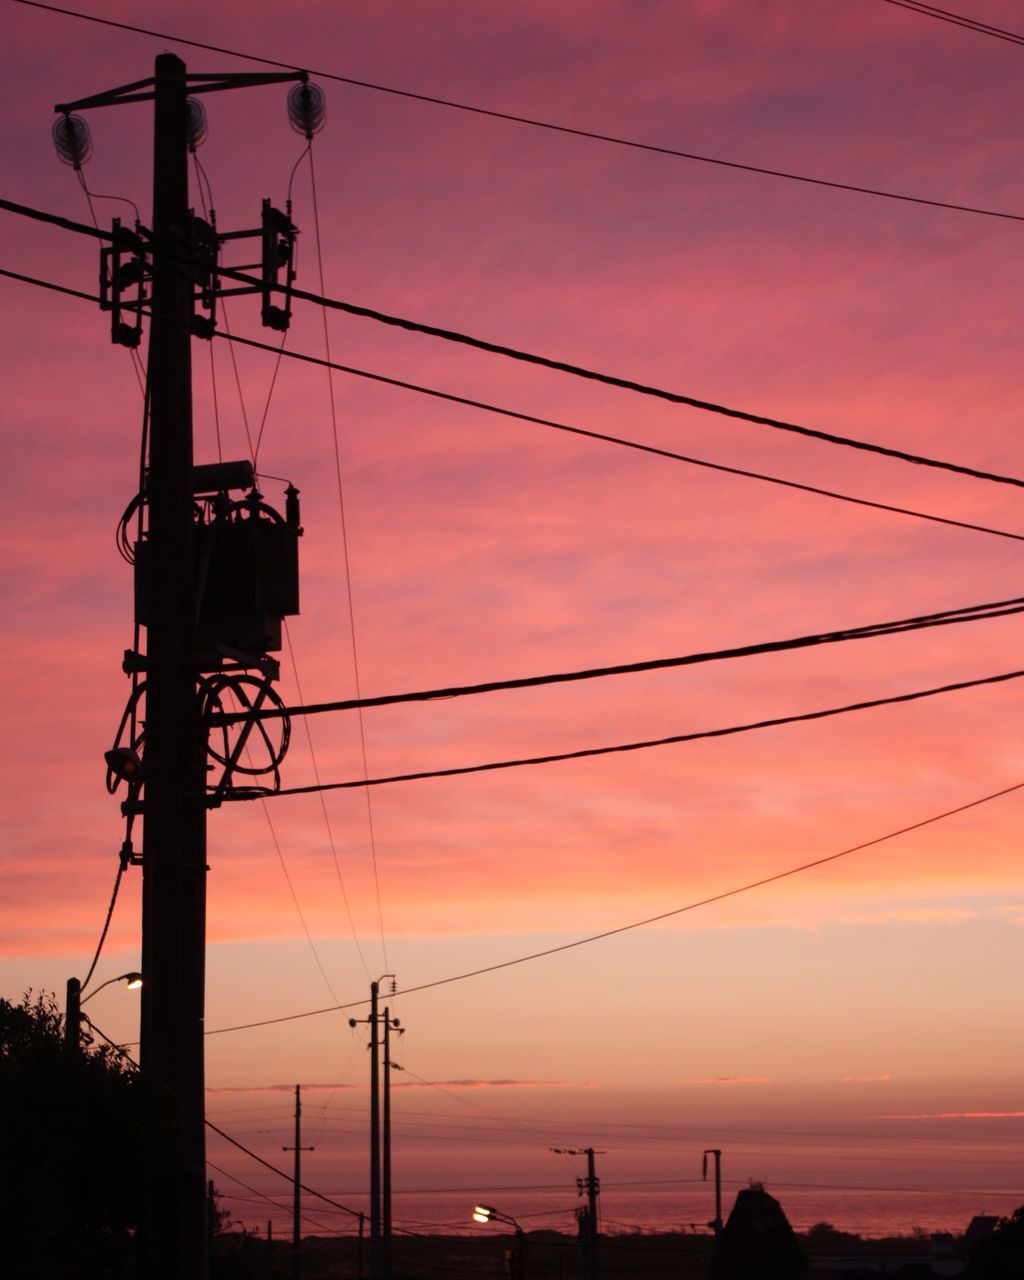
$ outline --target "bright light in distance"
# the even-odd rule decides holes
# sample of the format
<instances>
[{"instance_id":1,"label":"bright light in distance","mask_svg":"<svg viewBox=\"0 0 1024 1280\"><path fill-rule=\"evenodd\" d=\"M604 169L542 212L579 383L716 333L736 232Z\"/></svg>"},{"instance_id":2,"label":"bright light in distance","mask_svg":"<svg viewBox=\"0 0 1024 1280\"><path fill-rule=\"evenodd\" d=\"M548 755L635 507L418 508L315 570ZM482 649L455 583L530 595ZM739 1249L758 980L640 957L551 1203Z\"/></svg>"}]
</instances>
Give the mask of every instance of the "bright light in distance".
<instances>
[{"instance_id":1,"label":"bright light in distance","mask_svg":"<svg viewBox=\"0 0 1024 1280\"><path fill-rule=\"evenodd\" d=\"M491 1219L491 1211L486 1207L478 1205L474 1207L472 1215L473 1220L479 1223L488 1223Z\"/></svg>"}]
</instances>

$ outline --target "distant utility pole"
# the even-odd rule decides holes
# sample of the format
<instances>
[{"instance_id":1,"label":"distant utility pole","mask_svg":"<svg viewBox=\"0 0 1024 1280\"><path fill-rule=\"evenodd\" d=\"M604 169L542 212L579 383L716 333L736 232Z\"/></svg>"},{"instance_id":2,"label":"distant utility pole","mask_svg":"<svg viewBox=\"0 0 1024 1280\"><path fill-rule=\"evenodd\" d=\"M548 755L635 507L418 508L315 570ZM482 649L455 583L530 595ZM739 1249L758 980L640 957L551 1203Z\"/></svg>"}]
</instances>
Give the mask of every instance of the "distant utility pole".
<instances>
[{"instance_id":1,"label":"distant utility pole","mask_svg":"<svg viewBox=\"0 0 1024 1280\"><path fill-rule=\"evenodd\" d=\"M577 1215L583 1248L584 1280L598 1280L599 1268L598 1246L599 1230L598 1212L599 1180L596 1174L596 1154L604 1154L590 1147L582 1149L550 1148L555 1154L576 1155L587 1155L587 1177L575 1179L579 1196L586 1194L588 1199L587 1207L579 1210Z\"/></svg>"},{"instance_id":2,"label":"distant utility pole","mask_svg":"<svg viewBox=\"0 0 1024 1280\"><path fill-rule=\"evenodd\" d=\"M715 1193L715 1219L708 1224L717 1237L723 1229L721 1194L721 1149L706 1149L703 1154L703 1167L702 1176L705 1181L707 1176L708 1155L712 1155L714 1159Z\"/></svg>"},{"instance_id":3,"label":"distant utility pole","mask_svg":"<svg viewBox=\"0 0 1024 1280\"><path fill-rule=\"evenodd\" d=\"M101 306L112 313L112 340L136 348L146 313L150 323L147 375L148 453L138 506L147 519L136 553L136 617L146 628L146 653L126 653L125 670L145 680L145 755L141 738L107 753L108 775L129 783L129 797L122 807L129 824L141 813L144 822L143 857L136 858L126 838L123 857L142 864L142 994L140 1052L142 1070L163 1110L168 1143L147 1177L145 1221L141 1229L140 1273L147 1280L206 1280L208 1272L204 1113L204 1021L207 807L225 798L248 727L238 735L238 750L221 761L226 771L215 796L210 795L206 723L199 693L205 671L259 685L255 677L230 674L258 667L265 687L253 707L267 696L277 665L265 654L281 644L265 626L253 639L226 610L222 592L202 590L218 572L213 521L225 547L236 508L226 490L254 485L250 463L244 484L221 470L214 486L198 488L193 461L191 350L192 336L213 337L218 295L217 256L223 240L263 235L266 259L262 285L265 325L287 329L288 312L268 306L283 261L291 282L291 222L265 204L263 229L222 236L194 216L189 205L188 156L205 134L205 113L195 94L288 81L303 81L291 118L309 136L323 124L322 94L299 72L189 75L181 58L169 53L157 55L154 76L58 106L54 135L61 158L80 169L91 149L81 110L150 101L154 104L152 229L129 232L116 221L101 257ZM268 560L265 508L254 495L242 534L264 550L252 557L254 585L235 572L240 589L266 601L260 624L297 611L297 551L284 547L295 582L295 602L273 600L259 577ZM223 517L197 515L196 493L221 495ZM297 514L277 536L293 543L299 532ZM69 1039L80 1018L69 984ZM123 323L124 314L134 314L136 325ZM235 545L233 567L243 562Z\"/></svg>"},{"instance_id":4,"label":"distant utility pole","mask_svg":"<svg viewBox=\"0 0 1024 1280\"><path fill-rule=\"evenodd\" d=\"M391 1063L390 1054L390 1040L391 1022L389 1009L386 1005L383 1012L383 1105L382 1164L382 1232L383 1272L385 1277L391 1277L392 1194L391 1177L391 1125L390 1080Z\"/></svg>"},{"instance_id":5,"label":"distant utility pole","mask_svg":"<svg viewBox=\"0 0 1024 1280\"><path fill-rule=\"evenodd\" d=\"M379 1010L380 980L370 984L370 1016L366 1019L349 1018L350 1026L355 1027L361 1023L369 1023L371 1061L370 1070L370 1280L389 1280L391 1259L391 1137L390 1086L390 1028L402 1030L398 1018L392 1019L386 1007L382 1015ZM384 1134L382 1143L380 1089L381 1042L380 1028L382 1021L384 1030ZM394 975L382 975L390 979L393 993L395 989Z\"/></svg>"},{"instance_id":6,"label":"distant utility pole","mask_svg":"<svg viewBox=\"0 0 1024 1280\"><path fill-rule=\"evenodd\" d=\"M314 1151L313 1146L305 1147L301 1146L301 1106L300 1085L295 1085L295 1134L293 1147L283 1146L282 1151L294 1151L292 1259L292 1280L301 1280L301 1151Z\"/></svg>"}]
</instances>

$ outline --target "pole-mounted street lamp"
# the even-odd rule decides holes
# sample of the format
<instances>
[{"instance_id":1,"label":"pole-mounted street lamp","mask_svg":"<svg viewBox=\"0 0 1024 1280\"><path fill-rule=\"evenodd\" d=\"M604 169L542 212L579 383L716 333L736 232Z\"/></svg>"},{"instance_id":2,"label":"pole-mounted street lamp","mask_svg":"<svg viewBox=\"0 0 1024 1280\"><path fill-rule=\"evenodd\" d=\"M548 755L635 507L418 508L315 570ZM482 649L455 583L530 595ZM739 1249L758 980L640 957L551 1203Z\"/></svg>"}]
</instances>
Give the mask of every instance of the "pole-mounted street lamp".
<instances>
[{"instance_id":1,"label":"pole-mounted street lamp","mask_svg":"<svg viewBox=\"0 0 1024 1280\"><path fill-rule=\"evenodd\" d=\"M81 1025L82 1021L81 1006L105 987L116 982L124 981L130 990L139 989L143 984L143 975L135 970L107 980L83 998L81 984L75 976L67 980L65 1028L65 1047L76 1052L81 1049Z\"/></svg>"},{"instance_id":2,"label":"pole-mounted street lamp","mask_svg":"<svg viewBox=\"0 0 1024 1280\"><path fill-rule=\"evenodd\" d=\"M506 1254L509 1264L509 1270L514 1280L522 1280L526 1273L527 1243L524 1231L518 1221L513 1217L498 1210L491 1206L476 1204L472 1212L472 1218L475 1222L483 1224L497 1222L511 1226L515 1233L515 1246Z\"/></svg>"}]
</instances>

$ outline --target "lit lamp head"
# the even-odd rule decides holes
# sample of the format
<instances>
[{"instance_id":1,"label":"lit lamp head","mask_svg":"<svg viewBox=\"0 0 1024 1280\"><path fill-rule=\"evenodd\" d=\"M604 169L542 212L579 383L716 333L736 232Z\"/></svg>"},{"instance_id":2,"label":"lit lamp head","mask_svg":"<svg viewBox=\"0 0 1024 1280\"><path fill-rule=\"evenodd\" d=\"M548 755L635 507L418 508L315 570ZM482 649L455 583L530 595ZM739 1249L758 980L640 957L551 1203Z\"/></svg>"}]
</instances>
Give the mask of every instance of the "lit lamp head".
<instances>
[{"instance_id":1,"label":"lit lamp head","mask_svg":"<svg viewBox=\"0 0 1024 1280\"><path fill-rule=\"evenodd\" d=\"M107 980L88 994L80 999L80 1003L84 1005L104 988L117 982L124 982L129 990L135 990L141 988L144 980L141 972L132 971Z\"/></svg>"},{"instance_id":2,"label":"lit lamp head","mask_svg":"<svg viewBox=\"0 0 1024 1280\"><path fill-rule=\"evenodd\" d=\"M472 1214L472 1219L479 1223L487 1223L493 1220L496 1211L487 1206L475 1205Z\"/></svg>"}]
</instances>

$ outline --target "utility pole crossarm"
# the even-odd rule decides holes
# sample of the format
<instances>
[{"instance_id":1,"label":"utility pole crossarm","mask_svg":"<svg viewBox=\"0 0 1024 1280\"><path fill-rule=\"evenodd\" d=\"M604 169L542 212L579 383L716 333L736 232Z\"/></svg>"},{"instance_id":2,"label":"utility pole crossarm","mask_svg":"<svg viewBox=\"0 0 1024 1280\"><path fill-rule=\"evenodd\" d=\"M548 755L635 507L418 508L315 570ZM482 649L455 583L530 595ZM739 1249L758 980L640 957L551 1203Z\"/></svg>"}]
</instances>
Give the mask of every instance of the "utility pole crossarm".
<instances>
[{"instance_id":1,"label":"utility pole crossarm","mask_svg":"<svg viewBox=\"0 0 1024 1280\"><path fill-rule=\"evenodd\" d=\"M193 94L305 80L309 77L305 71L273 73L185 73L183 80L188 90ZM54 109L59 115L86 109L120 105L126 103L153 100L156 96L157 77L150 77L79 99L69 103L57 104Z\"/></svg>"}]
</instances>

